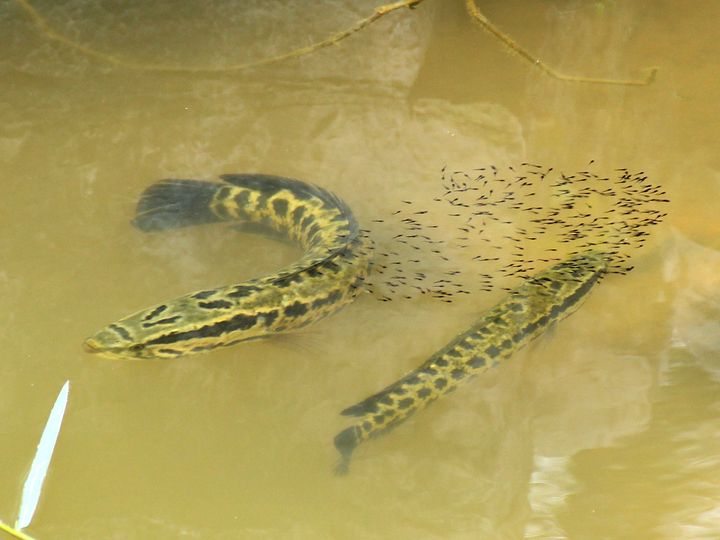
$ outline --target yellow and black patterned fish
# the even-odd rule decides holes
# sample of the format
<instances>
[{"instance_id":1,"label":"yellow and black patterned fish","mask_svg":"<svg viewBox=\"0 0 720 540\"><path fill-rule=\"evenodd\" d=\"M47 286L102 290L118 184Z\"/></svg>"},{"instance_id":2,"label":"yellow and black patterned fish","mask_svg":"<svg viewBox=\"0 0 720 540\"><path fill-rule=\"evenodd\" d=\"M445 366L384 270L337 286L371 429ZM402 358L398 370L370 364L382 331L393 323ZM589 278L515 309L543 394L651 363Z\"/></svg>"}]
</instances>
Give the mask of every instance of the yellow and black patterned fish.
<instances>
[{"instance_id":1,"label":"yellow and black patterned fish","mask_svg":"<svg viewBox=\"0 0 720 540\"><path fill-rule=\"evenodd\" d=\"M139 201L134 225L145 232L208 223L230 221L250 230L281 234L300 244L306 250L300 260L275 274L232 285L191 293L133 314L107 326L85 341L85 350L111 357L143 359L171 358L212 349L301 327L333 313L354 299L362 287L371 267L371 241L362 233L352 212L342 200L325 189L294 179L258 174L221 175L221 182L173 179L160 181L147 189Z\"/></svg>"},{"instance_id":2,"label":"yellow and black patterned fish","mask_svg":"<svg viewBox=\"0 0 720 540\"><path fill-rule=\"evenodd\" d=\"M586 252L571 257L528 279L524 284L510 292L506 298L482 316L470 329L459 335L419 367L377 393L342 411L342 415L359 417L357 423L340 432L335 438L335 445L342 456L336 471L340 474L347 472L352 453L360 443L397 425L414 413L474 376L496 366L543 332L550 325L575 311L589 292L608 270L609 257L601 252Z\"/></svg>"}]
</instances>

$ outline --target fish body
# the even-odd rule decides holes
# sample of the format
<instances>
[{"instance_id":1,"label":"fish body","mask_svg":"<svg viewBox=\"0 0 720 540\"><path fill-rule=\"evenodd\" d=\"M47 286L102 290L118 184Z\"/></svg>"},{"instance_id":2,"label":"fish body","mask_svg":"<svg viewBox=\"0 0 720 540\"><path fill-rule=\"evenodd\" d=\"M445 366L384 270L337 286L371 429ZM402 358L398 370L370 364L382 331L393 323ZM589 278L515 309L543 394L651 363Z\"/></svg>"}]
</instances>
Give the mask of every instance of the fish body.
<instances>
[{"instance_id":1,"label":"fish body","mask_svg":"<svg viewBox=\"0 0 720 540\"><path fill-rule=\"evenodd\" d=\"M325 189L294 179L258 174L221 175L221 182L173 179L163 180L149 187L141 196L133 224L139 229L147 232L208 223L231 222L244 230L283 235L296 242L305 250L298 261L275 274L236 284L191 293L135 313L107 326L85 341L86 350L113 358L150 359L171 358L205 351L302 327L333 313L354 299L362 289L371 267L371 243L361 231L351 210L341 199Z\"/></svg>"},{"instance_id":2,"label":"fish body","mask_svg":"<svg viewBox=\"0 0 720 540\"><path fill-rule=\"evenodd\" d=\"M528 279L519 287L511 291L507 297L483 315L470 329L459 335L433 355L419 367L377 393L342 411L343 415L357 417L357 422L336 435L334 442L341 455L341 460L336 470L340 474L347 472L353 451L361 443L392 428L440 397L450 392L472 377L495 367L542 333L551 325L574 312L593 287L607 271L608 255L598 252L586 252L571 257Z\"/></svg>"}]
</instances>

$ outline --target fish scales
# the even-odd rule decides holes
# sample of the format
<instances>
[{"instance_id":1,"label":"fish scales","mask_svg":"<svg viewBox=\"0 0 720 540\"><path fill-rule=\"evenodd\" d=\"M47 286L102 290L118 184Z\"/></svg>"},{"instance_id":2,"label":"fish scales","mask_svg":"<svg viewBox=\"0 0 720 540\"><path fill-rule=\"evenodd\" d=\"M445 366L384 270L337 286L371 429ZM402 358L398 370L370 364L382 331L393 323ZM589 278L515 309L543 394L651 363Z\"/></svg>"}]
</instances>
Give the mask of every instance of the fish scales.
<instances>
[{"instance_id":1,"label":"fish scales","mask_svg":"<svg viewBox=\"0 0 720 540\"><path fill-rule=\"evenodd\" d=\"M107 326L85 341L86 350L113 358L150 359L172 358L205 351L302 327L330 315L353 300L362 288L371 267L372 244L368 237L362 233L352 212L342 200L327 190L299 180L260 174L221 175L221 182L175 179L163 180L147 188L140 199L133 224L141 230L149 232L208 223L230 222L248 231L281 234L299 243L305 251L298 261L274 274L240 283L191 293L135 313Z\"/></svg>"},{"instance_id":2,"label":"fish scales","mask_svg":"<svg viewBox=\"0 0 720 540\"><path fill-rule=\"evenodd\" d=\"M352 454L359 444L390 429L469 379L498 365L543 332L550 325L573 313L593 287L608 270L608 256L601 252L588 251L571 257L528 279L519 287L511 291L506 298L484 314L477 322L430 357L419 367L377 393L342 411L342 415L358 417L357 422L339 433L334 441L342 459L335 470L340 474L347 472Z\"/></svg>"}]
</instances>

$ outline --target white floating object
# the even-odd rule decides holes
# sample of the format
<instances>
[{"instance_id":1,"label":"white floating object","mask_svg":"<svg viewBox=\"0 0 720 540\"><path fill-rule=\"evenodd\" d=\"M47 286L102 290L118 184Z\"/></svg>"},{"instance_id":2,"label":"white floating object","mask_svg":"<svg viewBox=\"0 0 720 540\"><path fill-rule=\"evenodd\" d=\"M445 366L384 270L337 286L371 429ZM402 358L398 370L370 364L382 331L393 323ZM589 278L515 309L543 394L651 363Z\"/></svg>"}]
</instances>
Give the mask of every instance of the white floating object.
<instances>
[{"instance_id":1,"label":"white floating object","mask_svg":"<svg viewBox=\"0 0 720 540\"><path fill-rule=\"evenodd\" d=\"M18 518L15 525L15 529L23 529L29 525L37 508L44 480L47 473L61 426L68 399L69 387L69 381L66 381L61 390L54 404L37 448L36 454L24 485Z\"/></svg>"}]
</instances>

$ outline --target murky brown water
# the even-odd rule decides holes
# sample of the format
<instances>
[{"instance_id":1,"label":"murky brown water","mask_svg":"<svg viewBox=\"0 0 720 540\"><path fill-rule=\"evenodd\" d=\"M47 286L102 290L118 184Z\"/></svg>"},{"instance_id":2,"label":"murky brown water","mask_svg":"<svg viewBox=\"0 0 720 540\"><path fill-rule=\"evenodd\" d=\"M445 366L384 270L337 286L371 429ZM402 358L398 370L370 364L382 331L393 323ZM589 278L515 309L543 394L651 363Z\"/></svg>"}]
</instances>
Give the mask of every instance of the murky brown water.
<instances>
[{"instance_id":1,"label":"murky brown water","mask_svg":"<svg viewBox=\"0 0 720 540\"><path fill-rule=\"evenodd\" d=\"M23 482L52 401L66 378L72 381L69 407L38 513L28 532L40 539L91 538L476 538L663 539L720 537L720 330L719 107L717 2L609 1L482 2L487 17L559 70L593 76L636 77L642 67L659 66L658 80L649 87L615 87L557 82L535 71L469 22L461 0L427 0L416 9L397 12L348 40L307 57L253 71L175 74L112 68L46 39L15 1L1 3L0 200L0 436L0 520L14 522ZM607 171L619 166L645 171L671 193L670 216L635 260L635 272L606 279L580 311L503 367L442 400L395 431L360 448L349 476L335 478L333 436L349 423L337 413L413 368L500 297L489 293L451 307L428 300L382 303L367 297L292 339L255 343L167 363L117 363L88 356L79 348L83 338L113 319L181 293L271 272L297 255L293 248L215 228L148 237L128 226L138 194L157 178L208 178L223 172L259 171L313 180L341 194L364 221L388 211L401 199L433 196L443 164L459 169L529 160L576 171L591 159ZM94 48L139 63L219 68L277 54L326 36L369 14L378 2L138 2L70 2L32 2L55 29Z\"/></svg>"}]
</instances>

